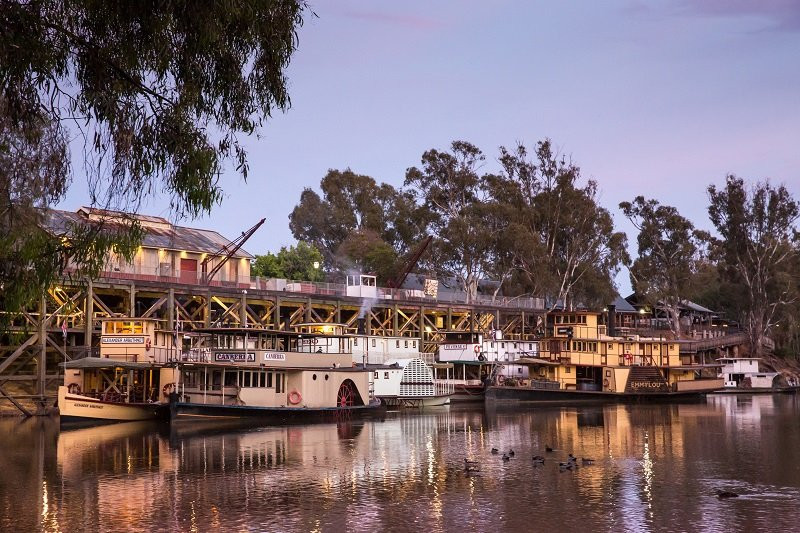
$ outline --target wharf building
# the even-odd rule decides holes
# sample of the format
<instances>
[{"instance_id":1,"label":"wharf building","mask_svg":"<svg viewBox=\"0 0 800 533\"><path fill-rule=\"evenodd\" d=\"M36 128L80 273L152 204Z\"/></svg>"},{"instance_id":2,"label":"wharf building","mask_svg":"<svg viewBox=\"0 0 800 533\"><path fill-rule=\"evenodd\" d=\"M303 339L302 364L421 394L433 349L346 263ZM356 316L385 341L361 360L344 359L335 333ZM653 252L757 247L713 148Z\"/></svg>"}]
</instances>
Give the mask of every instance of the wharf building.
<instances>
[{"instance_id":1,"label":"wharf building","mask_svg":"<svg viewBox=\"0 0 800 533\"><path fill-rule=\"evenodd\" d=\"M12 326L0 348L0 413L43 414L52 406L63 377L62 362L98 354L102 336L101 326L113 318L145 319L161 335L178 337L194 330L229 327L290 331L306 323L341 324L345 332L373 337L392 337L395 344L409 340L409 346L419 346L419 353L433 357L448 332L490 333L508 341L535 343L542 337L541 325L547 322L543 298L477 296L471 300L458 291L437 291L436 281L425 282L418 288L386 288L377 286L372 275L349 276L345 284L259 278L251 275L250 262L253 256L244 249L242 238L230 240L213 230L179 226L159 217L129 214L83 207L75 212L50 210L47 215L47 230L62 234L71 224L111 223L123 217L136 217L144 232L143 242L130 263L112 253L98 279L84 280L72 279L68 267L61 282L47 291L33 307L11 319ZM685 349L717 353L723 343L707 343ZM168 348L177 345L163 338L156 343ZM551 348L542 346L543 353Z\"/></svg>"}]
</instances>

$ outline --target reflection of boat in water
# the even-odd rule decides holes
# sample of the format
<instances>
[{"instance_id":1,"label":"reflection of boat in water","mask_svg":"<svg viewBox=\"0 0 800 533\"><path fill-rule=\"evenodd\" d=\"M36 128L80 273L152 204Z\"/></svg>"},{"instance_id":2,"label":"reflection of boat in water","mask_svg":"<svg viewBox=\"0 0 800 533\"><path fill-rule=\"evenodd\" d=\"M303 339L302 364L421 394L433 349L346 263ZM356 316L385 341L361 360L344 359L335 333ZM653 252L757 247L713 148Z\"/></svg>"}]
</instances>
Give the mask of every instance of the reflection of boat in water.
<instances>
[{"instance_id":1,"label":"reflection of boat in water","mask_svg":"<svg viewBox=\"0 0 800 533\"><path fill-rule=\"evenodd\" d=\"M198 358L177 362L177 375L170 401L170 420L250 418L266 423L289 423L369 414L382 406L373 396L369 384L370 374L362 368L355 368L352 363L351 338L343 332L343 326L336 324L302 324L294 332L241 328L212 328L200 331L205 349Z\"/></svg>"},{"instance_id":2,"label":"reflection of boat in water","mask_svg":"<svg viewBox=\"0 0 800 533\"><path fill-rule=\"evenodd\" d=\"M58 403L61 424L77 424L145 420L155 420L165 412L166 395L159 385L163 379L170 379L173 371L165 366L173 347L174 336L158 329L158 321L151 319L131 319L115 317L101 320L102 332L99 357L87 357L65 362L64 384L59 387Z\"/></svg>"}]
</instances>

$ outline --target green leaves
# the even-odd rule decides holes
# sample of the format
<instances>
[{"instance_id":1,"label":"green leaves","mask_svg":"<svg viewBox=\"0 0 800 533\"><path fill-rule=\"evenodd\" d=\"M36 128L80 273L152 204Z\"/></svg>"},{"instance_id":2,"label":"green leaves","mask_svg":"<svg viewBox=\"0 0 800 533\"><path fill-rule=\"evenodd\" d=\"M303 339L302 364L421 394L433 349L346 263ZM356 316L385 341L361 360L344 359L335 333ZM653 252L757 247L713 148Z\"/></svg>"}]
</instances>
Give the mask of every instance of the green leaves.
<instances>
[{"instance_id":1,"label":"green leaves","mask_svg":"<svg viewBox=\"0 0 800 533\"><path fill-rule=\"evenodd\" d=\"M797 286L797 268L800 251L800 237L796 224L800 216L800 206L784 186L773 187L769 182L757 182L748 189L743 179L729 174L724 188L709 187L709 215L721 238L714 242L719 257L724 280L741 290L742 305L739 317L750 338L750 349L753 354L761 354L764 338L781 318L800 297Z\"/></svg>"},{"instance_id":2,"label":"green leaves","mask_svg":"<svg viewBox=\"0 0 800 533\"><path fill-rule=\"evenodd\" d=\"M284 71L297 45L297 32L307 8L304 0L197 2L185 0L140 3L68 0L0 1L0 182L0 224L0 282L5 283L4 309L15 310L46 289L68 264L76 276L95 274L111 247L126 257L141 235L134 224L91 225L73 228L59 236L40 232L42 214L34 210L58 203L68 188L72 160L80 163L89 180L91 206L135 212L146 197L166 193L170 198L173 215L195 217L212 209L223 197L217 180L225 165L231 163L245 179L248 175L247 154L238 136L252 134L275 109L287 110L290 103ZM83 140L83 153L71 154L66 139Z\"/></svg>"},{"instance_id":3,"label":"green leaves","mask_svg":"<svg viewBox=\"0 0 800 533\"><path fill-rule=\"evenodd\" d=\"M257 255L252 266L252 275L256 276L280 278L310 281L324 281L323 257L319 250L312 245L299 240L296 246L284 247L276 254Z\"/></svg>"}]
</instances>

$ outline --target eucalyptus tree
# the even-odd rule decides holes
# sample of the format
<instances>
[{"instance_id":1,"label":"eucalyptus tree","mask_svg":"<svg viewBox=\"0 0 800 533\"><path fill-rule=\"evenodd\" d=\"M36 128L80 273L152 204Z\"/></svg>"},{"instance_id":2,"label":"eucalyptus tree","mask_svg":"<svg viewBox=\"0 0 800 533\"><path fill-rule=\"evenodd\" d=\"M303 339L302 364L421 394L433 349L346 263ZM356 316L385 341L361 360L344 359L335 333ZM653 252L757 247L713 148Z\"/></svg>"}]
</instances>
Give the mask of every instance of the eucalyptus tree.
<instances>
[{"instance_id":1,"label":"eucalyptus tree","mask_svg":"<svg viewBox=\"0 0 800 533\"><path fill-rule=\"evenodd\" d=\"M533 160L529 157L527 148L521 143L511 150L501 147L499 160L503 168L503 175L493 188L493 195L499 202L508 204L509 223L506 229L509 235L504 241L510 245L511 260L520 276L521 284L528 292L545 297L551 310L558 306L573 307L578 304L593 306L607 302L613 293L613 277L627 258L625 233L615 231L611 214L597 202L597 183L590 179L583 184L579 167L555 153L549 139L537 143Z\"/></svg>"},{"instance_id":2,"label":"eucalyptus tree","mask_svg":"<svg viewBox=\"0 0 800 533\"><path fill-rule=\"evenodd\" d=\"M433 256L437 273L455 276L460 282L468 301L473 301L477 295L478 282L490 271L497 233L496 228L486 222L489 175L480 173L486 157L479 148L465 141L453 141L449 151L429 150L423 153L420 167L411 167L406 172L405 185L428 214L431 233L435 236L433 247Z\"/></svg>"},{"instance_id":3,"label":"eucalyptus tree","mask_svg":"<svg viewBox=\"0 0 800 533\"><path fill-rule=\"evenodd\" d=\"M40 293L61 273L51 264L47 268L18 254L32 248L38 253L64 257L78 266L96 266L113 245L125 256L140 235L134 222L100 232L93 226L94 239L84 239L77 228L68 228L61 234L41 234L42 208L52 205L64 196L78 167L89 179L91 205L135 211L146 197L164 193L170 196L173 214L195 216L208 211L223 197L217 177L230 162L245 179L248 175L247 153L239 137L255 133L275 109L286 110L290 103L284 71L297 44L297 30L308 10L303 0L203 2L180 0L143 4L126 2L86 2L74 0L0 0L0 109L4 139L0 186L6 209L3 233L15 235L0 242L6 285L31 282ZM39 175L47 174L46 186L22 192L14 184L12 161L21 159L40 167Z\"/></svg>"},{"instance_id":4,"label":"eucalyptus tree","mask_svg":"<svg viewBox=\"0 0 800 533\"><path fill-rule=\"evenodd\" d=\"M272 277L310 281L324 281L324 274L322 270L323 256L313 245L300 241L295 245L281 248L279 252L255 256L251 271L254 276Z\"/></svg>"},{"instance_id":5,"label":"eucalyptus tree","mask_svg":"<svg viewBox=\"0 0 800 533\"><path fill-rule=\"evenodd\" d=\"M680 214L676 208L664 205L653 199L647 200L642 196L638 196L631 202L623 202L618 205L625 215L639 232L637 239L638 255L630 268L630 278L634 290L653 306L658 305L667 311L671 330L677 337L681 336L680 310L683 303L695 289L695 282L700 265L703 243L708 241L709 236L703 232L696 230L691 222Z\"/></svg>"},{"instance_id":6,"label":"eucalyptus tree","mask_svg":"<svg viewBox=\"0 0 800 533\"><path fill-rule=\"evenodd\" d=\"M724 187L708 186L710 204L708 210L710 218L721 237L714 241L720 252L724 273L742 292L743 307L740 319L749 337L750 351L754 356L761 355L765 339L775 324L781 310L797 298L798 273L794 269L798 267L797 256L800 251L800 234L797 223L800 213L800 206L784 186L773 186L768 182L758 182L748 188L743 179L729 174Z\"/></svg>"},{"instance_id":7,"label":"eucalyptus tree","mask_svg":"<svg viewBox=\"0 0 800 533\"><path fill-rule=\"evenodd\" d=\"M340 275L350 270L373 271L383 280L390 276L399 260L406 253L423 237L426 227L426 216L419 208L410 194L399 191L387 184L379 184L371 177L354 173L349 169L342 171L330 169L320 183L321 195L309 187L301 193L300 200L290 215L290 228L295 238L312 244L318 248L325 258L325 266L327 270Z\"/></svg>"}]
</instances>

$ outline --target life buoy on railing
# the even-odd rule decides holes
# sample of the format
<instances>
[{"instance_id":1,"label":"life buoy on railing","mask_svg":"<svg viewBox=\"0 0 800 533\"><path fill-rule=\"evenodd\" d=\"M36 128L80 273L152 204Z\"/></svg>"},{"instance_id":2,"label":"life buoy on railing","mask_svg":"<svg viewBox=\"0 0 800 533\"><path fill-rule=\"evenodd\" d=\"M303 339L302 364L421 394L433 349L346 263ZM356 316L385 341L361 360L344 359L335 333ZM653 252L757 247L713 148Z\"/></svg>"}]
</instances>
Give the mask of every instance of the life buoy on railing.
<instances>
[{"instance_id":1,"label":"life buoy on railing","mask_svg":"<svg viewBox=\"0 0 800 533\"><path fill-rule=\"evenodd\" d=\"M302 396L301 395L297 390L292 390L288 395L288 402L291 404L295 405L299 404L302 400Z\"/></svg>"},{"instance_id":2,"label":"life buoy on railing","mask_svg":"<svg viewBox=\"0 0 800 533\"><path fill-rule=\"evenodd\" d=\"M608 379L604 379L603 384L603 386L607 388L609 386L609 382L610 383Z\"/></svg>"},{"instance_id":3,"label":"life buoy on railing","mask_svg":"<svg viewBox=\"0 0 800 533\"><path fill-rule=\"evenodd\" d=\"M166 383L162 388L162 392L165 397L169 397L170 393L176 390L176 384L174 383Z\"/></svg>"},{"instance_id":4,"label":"life buoy on railing","mask_svg":"<svg viewBox=\"0 0 800 533\"><path fill-rule=\"evenodd\" d=\"M630 353L624 353L623 356L625 360L626 364L630 365L633 359L633 355Z\"/></svg>"},{"instance_id":5,"label":"life buoy on railing","mask_svg":"<svg viewBox=\"0 0 800 533\"><path fill-rule=\"evenodd\" d=\"M152 342L150 338L147 338L145 343L145 347L146 351L150 351L150 350L152 346Z\"/></svg>"},{"instance_id":6,"label":"life buoy on railing","mask_svg":"<svg viewBox=\"0 0 800 533\"><path fill-rule=\"evenodd\" d=\"M79 384L76 383L72 383L68 385L67 389L69 393L74 394L80 394L81 392L81 388Z\"/></svg>"},{"instance_id":7,"label":"life buoy on railing","mask_svg":"<svg viewBox=\"0 0 800 533\"><path fill-rule=\"evenodd\" d=\"M474 348L474 352L477 354L478 354L482 351L481 350L480 346L476 345Z\"/></svg>"}]
</instances>

